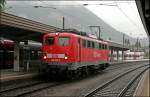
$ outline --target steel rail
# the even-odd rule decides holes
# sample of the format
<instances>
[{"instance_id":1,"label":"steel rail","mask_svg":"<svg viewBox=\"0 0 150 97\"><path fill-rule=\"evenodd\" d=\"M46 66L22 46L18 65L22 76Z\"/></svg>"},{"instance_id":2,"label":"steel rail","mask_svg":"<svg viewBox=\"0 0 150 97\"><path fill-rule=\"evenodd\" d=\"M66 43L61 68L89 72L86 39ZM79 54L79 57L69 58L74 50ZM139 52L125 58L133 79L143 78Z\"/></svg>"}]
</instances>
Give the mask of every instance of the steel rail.
<instances>
[{"instance_id":1,"label":"steel rail","mask_svg":"<svg viewBox=\"0 0 150 97\"><path fill-rule=\"evenodd\" d=\"M45 89L56 86L61 85L61 83L52 83L52 84L42 87L31 90L30 90L26 92L20 93L15 94L17 95L12 95L16 97L21 97L26 95L29 94L39 91ZM30 85L29 86L21 87L19 89L19 87L15 89L9 90L11 91L7 90L9 91L3 91L5 92L1 93L2 94L0 95L5 97L7 95L4 95L4 93L11 92L18 90L27 88L31 88L35 86L38 85L40 85L40 83L39 84L37 83L38 84L34 84L34 86ZM41 84L45 84L43 83L41 83Z\"/></svg>"},{"instance_id":2,"label":"steel rail","mask_svg":"<svg viewBox=\"0 0 150 97\"><path fill-rule=\"evenodd\" d=\"M19 93L19 91L16 95L12 95L16 97L21 97L26 95L31 94L35 92L40 91L45 89L54 87L60 85L67 83L72 81L73 80L69 81L64 81L61 83L59 82L55 82L49 85L43 86L32 90L26 91L28 92ZM13 90L13 88L10 92L9 90L3 93L1 93L2 96L5 96L4 93L11 92L15 91L16 92L15 90L20 90L19 86L18 88L17 88ZM37 85L41 85L39 84L35 84L34 86L30 85L25 87L21 87L21 89L25 89L28 88L26 89L34 87ZM47 84L50 82L43 83L45 82L40 82L43 84ZM3 94L4 95L2 95L2 94Z\"/></svg>"},{"instance_id":3,"label":"steel rail","mask_svg":"<svg viewBox=\"0 0 150 97\"><path fill-rule=\"evenodd\" d=\"M17 97L22 97L28 94L29 94L39 91L49 88L51 88L62 84L60 83L54 83L56 84L49 85L45 87L40 88L27 92L16 95L14 96Z\"/></svg>"},{"instance_id":4,"label":"steel rail","mask_svg":"<svg viewBox=\"0 0 150 97\"><path fill-rule=\"evenodd\" d=\"M111 84L113 82L114 82L120 78L128 74L129 73L130 73L140 68L147 66L148 65L143 65L145 66L140 66L136 68L126 72L116 77L111 80L108 81L102 85L97 87L97 88L82 96L87 97L91 97L99 91Z\"/></svg>"},{"instance_id":5,"label":"steel rail","mask_svg":"<svg viewBox=\"0 0 150 97\"><path fill-rule=\"evenodd\" d=\"M118 95L117 97L123 97L124 95L134 82L147 70L149 69L149 67L145 69L139 74L135 77L126 85L124 89L122 89L122 90Z\"/></svg>"}]
</instances>

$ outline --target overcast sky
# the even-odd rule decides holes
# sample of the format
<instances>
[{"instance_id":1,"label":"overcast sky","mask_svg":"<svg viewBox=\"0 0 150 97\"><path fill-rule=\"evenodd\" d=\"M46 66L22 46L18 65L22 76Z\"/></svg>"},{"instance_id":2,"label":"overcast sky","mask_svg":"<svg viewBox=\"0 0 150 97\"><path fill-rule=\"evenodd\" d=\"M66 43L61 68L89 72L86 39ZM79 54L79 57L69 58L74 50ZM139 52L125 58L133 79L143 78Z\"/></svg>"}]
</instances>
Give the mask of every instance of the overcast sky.
<instances>
[{"instance_id":1,"label":"overcast sky","mask_svg":"<svg viewBox=\"0 0 150 97\"><path fill-rule=\"evenodd\" d=\"M121 32L125 33L130 36L136 38L148 38L142 23L137 9L135 1L131 0L121 1L122 0L116 1L118 0L112 1L114 0L110 1L92 1L59 1L53 3L52 1L42 1L38 0L40 1L30 1L30 3L28 4L34 5L47 6L56 5L56 4L60 7L66 7L67 9L67 5L71 6L73 5L73 6L77 4L81 5L84 4L89 4L85 6L84 7L88 9L103 20L104 21L110 25L114 28ZM9 1L10 4L19 2L17 1ZM23 17L27 17L25 13L20 15ZM73 2L71 3L69 2ZM73 4L71 5L69 4ZM75 2L77 3L74 3Z\"/></svg>"},{"instance_id":2,"label":"overcast sky","mask_svg":"<svg viewBox=\"0 0 150 97\"><path fill-rule=\"evenodd\" d=\"M116 29L131 36L135 38L139 37L140 38L147 37L147 35L144 28L139 15L136 4L134 0L128 0L120 1L122 0L116 1L118 0L114 0L110 1L81 1L78 3L84 4L86 3L90 5L84 7L86 7L87 8L99 17ZM97 4L101 4L102 5L97 5Z\"/></svg>"}]
</instances>

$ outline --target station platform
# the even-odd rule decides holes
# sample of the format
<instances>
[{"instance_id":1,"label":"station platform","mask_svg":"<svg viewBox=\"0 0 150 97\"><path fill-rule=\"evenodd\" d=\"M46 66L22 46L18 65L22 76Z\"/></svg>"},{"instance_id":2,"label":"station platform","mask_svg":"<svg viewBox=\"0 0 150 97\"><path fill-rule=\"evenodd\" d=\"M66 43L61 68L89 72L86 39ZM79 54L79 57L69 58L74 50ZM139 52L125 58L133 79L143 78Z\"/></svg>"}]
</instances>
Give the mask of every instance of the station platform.
<instances>
[{"instance_id":1,"label":"station platform","mask_svg":"<svg viewBox=\"0 0 150 97\"><path fill-rule=\"evenodd\" d=\"M135 62L142 61L140 62L145 61L150 61L150 59L142 59L140 60L124 60L114 61L110 63L113 64L121 64L126 63Z\"/></svg>"},{"instance_id":2,"label":"station platform","mask_svg":"<svg viewBox=\"0 0 150 97\"><path fill-rule=\"evenodd\" d=\"M150 69L146 71L142 77L134 93L134 96L132 97L150 97L150 91L149 93L150 89Z\"/></svg>"},{"instance_id":3,"label":"station platform","mask_svg":"<svg viewBox=\"0 0 150 97\"><path fill-rule=\"evenodd\" d=\"M17 80L21 79L30 78L34 77L38 75L38 71L30 71L26 72L28 71L22 71L24 70L17 72L13 71L13 69L6 69L4 70L0 70L0 82L2 82L0 83L9 81L13 80Z\"/></svg>"}]
</instances>

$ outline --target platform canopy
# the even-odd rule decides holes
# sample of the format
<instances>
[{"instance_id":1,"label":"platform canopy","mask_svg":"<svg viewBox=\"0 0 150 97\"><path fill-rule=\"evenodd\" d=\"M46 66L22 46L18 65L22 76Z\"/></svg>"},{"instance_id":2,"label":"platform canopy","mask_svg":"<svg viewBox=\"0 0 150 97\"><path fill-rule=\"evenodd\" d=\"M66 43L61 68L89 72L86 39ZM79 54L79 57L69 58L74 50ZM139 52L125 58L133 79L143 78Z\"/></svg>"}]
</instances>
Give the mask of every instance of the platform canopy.
<instances>
[{"instance_id":1,"label":"platform canopy","mask_svg":"<svg viewBox=\"0 0 150 97\"><path fill-rule=\"evenodd\" d=\"M109 49L112 50L124 51L129 50L129 47L126 46L121 44L109 41Z\"/></svg>"},{"instance_id":2,"label":"platform canopy","mask_svg":"<svg viewBox=\"0 0 150 97\"><path fill-rule=\"evenodd\" d=\"M55 32L57 30L61 30L61 29L56 27L45 24L38 22L28 19L27 19L14 15L2 12L1 13L1 24L0 29L1 29L0 33L0 37L4 37L15 41L30 40L38 41L41 42L43 34L48 33Z\"/></svg>"}]
</instances>

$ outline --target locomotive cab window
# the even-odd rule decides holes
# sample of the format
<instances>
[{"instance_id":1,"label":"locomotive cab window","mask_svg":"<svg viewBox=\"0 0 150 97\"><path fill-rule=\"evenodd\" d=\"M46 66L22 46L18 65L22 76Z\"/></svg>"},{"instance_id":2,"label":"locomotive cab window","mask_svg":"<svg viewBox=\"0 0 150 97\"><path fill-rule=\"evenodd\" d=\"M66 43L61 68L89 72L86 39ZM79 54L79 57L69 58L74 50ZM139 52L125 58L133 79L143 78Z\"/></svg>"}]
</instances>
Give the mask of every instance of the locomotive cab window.
<instances>
[{"instance_id":1,"label":"locomotive cab window","mask_svg":"<svg viewBox=\"0 0 150 97\"><path fill-rule=\"evenodd\" d=\"M60 44L58 45L64 46L68 46L69 44L69 37L59 37L58 43Z\"/></svg>"},{"instance_id":2,"label":"locomotive cab window","mask_svg":"<svg viewBox=\"0 0 150 97\"><path fill-rule=\"evenodd\" d=\"M104 49L104 44L102 44L102 49Z\"/></svg>"},{"instance_id":3,"label":"locomotive cab window","mask_svg":"<svg viewBox=\"0 0 150 97\"><path fill-rule=\"evenodd\" d=\"M48 37L46 41L46 44L49 45L53 45L54 43L54 38L52 37Z\"/></svg>"}]
</instances>

